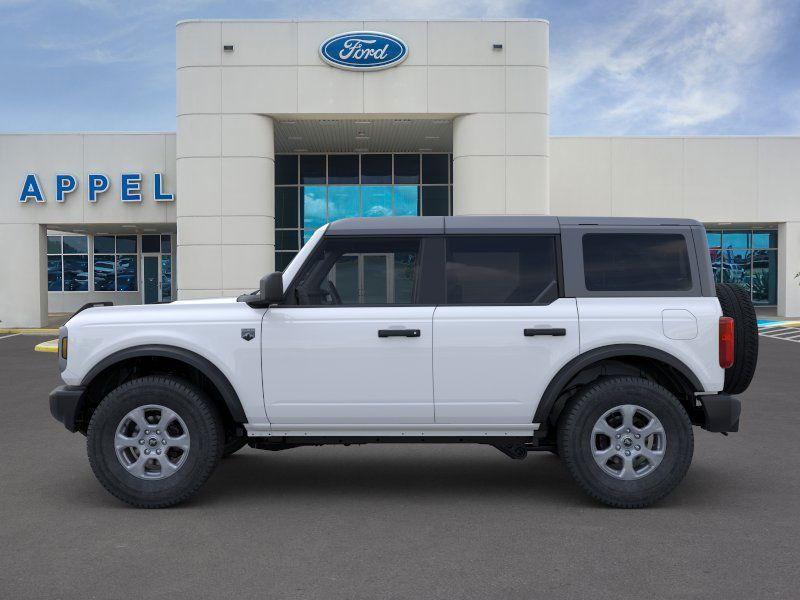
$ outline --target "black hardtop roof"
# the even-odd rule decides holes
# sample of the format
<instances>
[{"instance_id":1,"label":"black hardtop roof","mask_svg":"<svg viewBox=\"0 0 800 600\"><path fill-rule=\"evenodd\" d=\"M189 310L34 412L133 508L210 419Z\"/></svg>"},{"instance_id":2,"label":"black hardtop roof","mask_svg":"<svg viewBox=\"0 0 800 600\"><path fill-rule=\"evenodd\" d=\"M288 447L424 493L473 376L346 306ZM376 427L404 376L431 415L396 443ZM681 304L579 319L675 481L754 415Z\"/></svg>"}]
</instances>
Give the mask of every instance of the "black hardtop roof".
<instances>
[{"instance_id":1,"label":"black hardtop roof","mask_svg":"<svg viewBox=\"0 0 800 600\"><path fill-rule=\"evenodd\" d=\"M675 218L603 217L515 216L502 215L498 216L461 216L435 217L431 216L413 217L372 217L350 218L335 221L330 224L325 235L334 236L375 235L431 235L448 233L463 234L559 233L562 227L589 226L622 227L674 226L702 226L700 222L691 219Z\"/></svg>"}]
</instances>

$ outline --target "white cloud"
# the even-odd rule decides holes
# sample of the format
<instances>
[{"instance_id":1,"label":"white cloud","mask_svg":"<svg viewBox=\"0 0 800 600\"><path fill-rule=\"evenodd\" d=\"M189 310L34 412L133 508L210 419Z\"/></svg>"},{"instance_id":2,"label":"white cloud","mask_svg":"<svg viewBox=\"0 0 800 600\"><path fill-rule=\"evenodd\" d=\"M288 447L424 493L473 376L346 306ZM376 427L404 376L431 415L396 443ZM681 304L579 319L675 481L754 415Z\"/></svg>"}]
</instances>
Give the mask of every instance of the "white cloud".
<instances>
[{"instance_id":1,"label":"white cloud","mask_svg":"<svg viewBox=\"0 0 800 600\"><path fill-rule=\"evenodd\" d=\"M514 16L520 14L526 3L522 0L372 0L368 2L347 3L340 0L324 0L297 3L293 8L295 17L301 18L353 18L357 19L408 18L414 19L439 18L482 18Z\"/></svg>"},{"instance_id":2,"label":"white cloud","mask_svg":"<svg viewBox=\"0 0 800 600\"><path fill-rule=\"evenodd\" d=\"M602 102L593 102L607 107L597 112L596 118L618 134L645 130L664 133L684 132L730 115L740 106L748 91L749 77L758 64L777 47L782 23L780 7L773 0L709 0L702 2L671 0L653 8L641 4L627 16L603 27L590 38L581 40L562 54L554 53L551 73L554 104L560 106L602 98Z\"/></svg>"}]
</instances>

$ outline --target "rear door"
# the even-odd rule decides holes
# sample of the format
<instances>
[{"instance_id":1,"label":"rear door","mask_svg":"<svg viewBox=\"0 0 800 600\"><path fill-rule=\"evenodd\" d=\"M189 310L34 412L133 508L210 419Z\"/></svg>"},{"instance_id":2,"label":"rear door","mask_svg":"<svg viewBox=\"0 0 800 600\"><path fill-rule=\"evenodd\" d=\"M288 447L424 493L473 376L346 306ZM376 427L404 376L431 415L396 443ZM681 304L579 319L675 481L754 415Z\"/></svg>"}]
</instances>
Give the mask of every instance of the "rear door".
<instances>
[{"instance_id":1,"label":"rear door","mask_svg":"<svg viewBox=\"0 0 800 600\"><path fill-rule=\"evenodd\" d=\"M433 321L434 398L437 423L510 424L530 423L542 394L556 371L578 353L579 343L576 299L559 297L558 237L554 235L452 235L446 237L446 302L436 308Z\"/></svg>"}]
</instances>

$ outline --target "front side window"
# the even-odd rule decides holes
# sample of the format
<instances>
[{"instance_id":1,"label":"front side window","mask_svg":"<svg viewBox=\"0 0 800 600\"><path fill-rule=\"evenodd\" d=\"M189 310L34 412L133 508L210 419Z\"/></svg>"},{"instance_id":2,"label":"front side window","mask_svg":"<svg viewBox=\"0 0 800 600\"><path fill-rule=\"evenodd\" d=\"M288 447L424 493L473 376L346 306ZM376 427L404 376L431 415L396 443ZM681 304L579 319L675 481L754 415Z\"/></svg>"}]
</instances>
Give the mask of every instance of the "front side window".
<instances>
[{"instance_id":1,"label":"front side window","mask_svg":"<svg viewBox=\"0 0 800 600\"><path fill-rule=\"evenodd\" d=\"M692 278L686 238L681 234L631 233L596 233L583 235L583 254L586 289L590 291L617 292L631 292L688 291L692 289Z\"/></svg>"},{"instance_id":2,"label":"front side window","mask_svg":"<svg viewBox=\"0 0 800 600\"><path fill-rule=\"evenodd\" d=\"M419 261L420 239L326 239L306 266L296 287L296 301L302 305L379 305L390 304L411 305L414 301Z\"/></svg>"},{"instance_id":3,"label":"front side window","mask_svg":"<svg viewBox=\"0 0 800 600\"><path fill-rule=\"evenodd\" d=\"M446 254L447 304L547 304L558 298L557 265L554 236L452 236L446 240Z\"/></svg>"}]
</instances>

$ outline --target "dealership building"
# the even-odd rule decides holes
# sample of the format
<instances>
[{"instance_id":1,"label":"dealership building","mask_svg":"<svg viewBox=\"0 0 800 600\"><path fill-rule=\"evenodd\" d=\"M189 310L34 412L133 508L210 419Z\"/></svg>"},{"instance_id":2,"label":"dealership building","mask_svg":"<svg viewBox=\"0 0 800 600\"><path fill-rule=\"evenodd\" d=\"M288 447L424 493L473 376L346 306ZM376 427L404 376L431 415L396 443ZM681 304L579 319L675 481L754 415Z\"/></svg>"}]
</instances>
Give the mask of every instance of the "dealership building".
<instances>
[{"instance_id":1,"label":"dealership building","mask_svg":"<svg viewBox=\"0 0 800 600\"><path fill-rule=\"evenodd\" d=\"M188 21L177 24L177 132L0 134L0 327L43 326L51 313L65 313L93 301L133 304L240 294L255 288L264 273L283 269L315 229L333 220L354 216L419 215L526 215L691 217L706 224L716 278L745 285L756 304L781 316L800 316L800 287L793 274L800 270L800 137L550 137L548 131L548 23L540 20L464 20L456 21Z\"/></svg>"}]
</instances>

